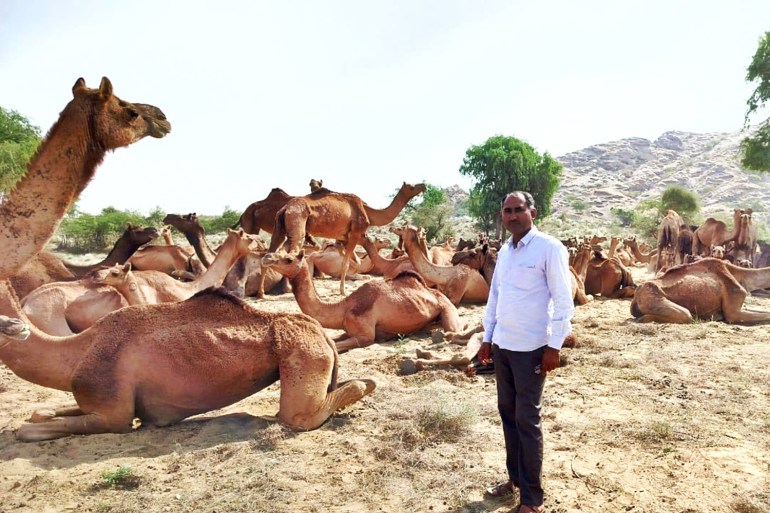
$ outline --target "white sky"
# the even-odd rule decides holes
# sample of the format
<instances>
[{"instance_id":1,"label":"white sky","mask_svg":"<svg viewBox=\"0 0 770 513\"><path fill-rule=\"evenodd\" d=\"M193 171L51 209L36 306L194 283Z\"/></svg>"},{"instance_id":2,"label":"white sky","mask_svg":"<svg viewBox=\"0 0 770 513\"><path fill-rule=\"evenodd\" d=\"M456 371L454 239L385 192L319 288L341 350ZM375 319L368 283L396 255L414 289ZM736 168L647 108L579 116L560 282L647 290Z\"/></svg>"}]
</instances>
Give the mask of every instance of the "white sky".
<instances>
[{"instance_id":1,"label":"white sky","mask_svg":"<svg viewBox=\"0 0 770 513\"><path fill-rule=\"evenodd\" d=\"M746 69L770 23L770 0L757 0L538 1L493 0L301 1L99 0L0 0L0 106L19 111L46 132L71 97L71 87L80 76L93 88L107 75L121 99L160 106L172 123L172 133L162 140L148 139L108 155L79 201L80 209L96 214L107 205L146 213L156 206L173 213L220 214L227 205L239 211L277 186L294 195L307 194L310 178L320 178L330 189L355 193L374 207L384 207L403 181L470 187L471 181L457 172L467 149L497 133L517 137L556 157L588 146L634 136L655 139L665 131L728 132L740 129L752 85L745 82Z\"/></svg>"}]
</instances>

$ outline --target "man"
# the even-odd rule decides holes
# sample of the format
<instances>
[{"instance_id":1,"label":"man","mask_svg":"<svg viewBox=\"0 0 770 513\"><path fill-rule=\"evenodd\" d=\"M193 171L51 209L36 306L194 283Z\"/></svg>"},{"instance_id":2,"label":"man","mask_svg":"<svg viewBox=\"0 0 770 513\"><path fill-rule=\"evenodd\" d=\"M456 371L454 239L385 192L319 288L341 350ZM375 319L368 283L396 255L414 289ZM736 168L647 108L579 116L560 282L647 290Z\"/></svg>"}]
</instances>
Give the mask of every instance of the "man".
<instances>
[{"instance_id":1,"label":"man","mask_svg":"<svg viewBox=\"0 0 770 513\"><path fill-rule=\"evenodd\" d=\"M546 374L559 366L559 352L565 339L571 332L571 321L574 311L567 251L560 241L539 231L532 223L537 214L532 195L527 192L516 191L507 195L502 201L502 221L511 236L499 251L484 319L484 337L478 360L489 364L491 352L494 361L498 398L498 408L502 420L506 450L506 463L509 479L487 490L489 496L502 497L519 490L520 504L512 513L542 513L544 496L541 483L543 445L540 412Z\"/></svg>"}]
</instances>

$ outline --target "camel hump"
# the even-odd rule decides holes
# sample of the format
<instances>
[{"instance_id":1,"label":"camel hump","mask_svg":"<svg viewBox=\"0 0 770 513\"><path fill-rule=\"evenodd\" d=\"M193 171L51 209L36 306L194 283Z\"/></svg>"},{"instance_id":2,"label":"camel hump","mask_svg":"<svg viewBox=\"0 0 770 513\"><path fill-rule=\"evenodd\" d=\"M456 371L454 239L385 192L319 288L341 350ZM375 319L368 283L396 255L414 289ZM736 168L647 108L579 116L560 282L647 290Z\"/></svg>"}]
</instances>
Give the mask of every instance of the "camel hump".
<instances>
[{"instance_id":1,"label":"camel hump","mask_svg":"<svg viewBox=\"0 0 770 513\"><path fill-rule=\"evenodd\" d=\"M416 279L423 285L428 286L425 282L423 277L418 273L412 270L401 270L392 280L397 280L401 279L412 278Z\"/></svg>"},{"instance_id":2,"label":"camel hump","mask_svg":"<svg viewBox=\"0 0 770 513\"><path fill-rule=\"evenodd\" d=\"M193 295L191 299L204 296L216 296L228 300L233 303L239 306L249 306L247 302L236 296L224 287L209 287L204 289Z\"/></svg>"}]
</instances>

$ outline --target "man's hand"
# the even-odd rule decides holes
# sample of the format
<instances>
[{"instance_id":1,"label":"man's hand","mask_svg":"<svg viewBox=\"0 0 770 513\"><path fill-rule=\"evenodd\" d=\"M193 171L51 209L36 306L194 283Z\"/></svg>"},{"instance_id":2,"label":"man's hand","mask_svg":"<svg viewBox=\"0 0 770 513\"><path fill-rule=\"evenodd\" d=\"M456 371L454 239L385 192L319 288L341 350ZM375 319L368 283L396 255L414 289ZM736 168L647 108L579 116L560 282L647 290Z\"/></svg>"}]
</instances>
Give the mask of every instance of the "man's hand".
<instances>
[{"instance_id":1,"label":"man's hand","mask_svg":"<svg viewBox=\"0 0 770 513\"><path fill-rule=\"evenodd\" d=\"M550 347L546 347L543 354L542 359L542 366L541 368L544 375L551 371L552 371L559 367L560 361L560 351L556 349Z\"/></svg>"},{"instance_id":2,"label":"man's hand","mask_svg":"<svg viewBox=\"0 0 770 513\"><path fill-rule=\"evenodd\" d=\"M492 363L491 352L491 342L482 342L481 346L477 354L480 364L484 365L488 365Z\"/></svg>"}]
</instances>

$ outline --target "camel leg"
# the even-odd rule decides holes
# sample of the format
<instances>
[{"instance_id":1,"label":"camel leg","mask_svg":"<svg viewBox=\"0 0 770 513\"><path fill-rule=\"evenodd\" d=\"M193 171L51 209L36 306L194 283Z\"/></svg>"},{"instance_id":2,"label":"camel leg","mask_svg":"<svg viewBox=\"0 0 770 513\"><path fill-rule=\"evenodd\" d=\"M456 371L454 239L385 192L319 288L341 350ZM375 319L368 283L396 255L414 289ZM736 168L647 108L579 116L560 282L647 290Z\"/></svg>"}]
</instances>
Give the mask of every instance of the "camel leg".
<instances>
[{"instance_id":1,"label":"camel leg","mask_svg":"<svg viewBox=\"0 0 770 513\"><path fill-rule=\"evenodd\" d=\"M375 343L375 321L364 317L361 318L349 316L345 318L343 327L350 338L337 340L335 343L338 353L346 352L351 349L366 347Z\"/></svg>"},{"instance_id":2,"label":"camel leg","mask_svg":"<svg viewBox=\"0 0 770 513\"><path fill-rule=\"evenodd\" d=\"M330 344L319 348L305 343L286 344L279 368L281 389L280 402L280 409L277 416L282 423L294 430L309 430L319 427L336 411L353 403L372 392L376 385L372 380L350 380L332 391L328 391L335 364L336 356Z\"/></svg>"},{"instance_id":3,"label":"camel leg","mask_svg":"<svg viewBox=\"0 0 770 513\"><path fill-rule=\"evenodd\" d=\"M50 440L76 434L121 433L132 432L132 418L121 418L117 421L109 418L103 414L91 413L72 416L56 417L46 422L25 424L17 431L16 436L20 441L31 442Z\"/></svg>"},{"instance_id":4,"label":"camel leg","mask_svg":"<svg viewBox=\"0 0 770 513\"><path fill-rule=\"evenodd\" d=\"M456 355L448 359L439 360L429 359L419 359L415 360L415 365L418 370L423 370L429 368L445 367L450 366L460 368L464 368L471 363L471 359L466 356L460 355Z\"/></svg>"},{"instance_id":5,"label":"camel leg","mask_svg":"<svg viewBox=\"0 0 770 513\"><path fill-rule=\"evenodd\" d=\"M344 252L344 256L341 270L340 285L340 294L344 296L345 294L345 285L346 277L349 266L351 255L355 255L355 248L358 242L359 238L354 236L353 234L349 234L347 243Z\"/></svg>"},{"instance_id":6,"label":"camel leg","mask_svg":"<svg viewBox=\"0 0 770 513\"><path fill-rule=\"evenodd\" d=\"M63 417L85 415L77 404L74 404L63 407L57 408L53 410L47 409L42 409L34 411L28 421L32 423L39 423L51 421L57 417Z\"/></svg>"},{"instance_id":7,"label":"camel leg","mask_svg":"<svg viewBox=\"0 0 770 513\"><path fill-rule=\"evenodd\" d=\"M484 330L482 323L464 332L445 332L445 339L454 343L463 345L467 344L467 342L471 337L473 335L477 333L482 333Z\"/></svg>"},{"instance_id":8,"label":"camel leg","mask_svg":"<svg viewBox=\"0 0 770 513\"><path fill-rule=\"evenodd\" d=\"M728 289L725 293L726 299L723 295L722 308L725 321L729 323L750 324L767 322L770 321L770 312L764 312L741 310L747 294L747 292L742 287L736 284L732 286L727 284Z\"/></svg>"},{"instance_id":9,"label":"camel leg","mask_svg":"<svg viewBox=\"0 0 770 513\"><path fill-rule=\"evenodd\" d=\"M463 329L463 325L456 307L442 294L436 294L438 300L441 307L440 319L443 333L453 333L458 332Z\"/></svg>"},{"instance_id":10,"label":"camel leg","mask_svg":"<svg viewBox=\"0 0 770 513\"><path fill-rule=\"evenodd\" d=\"M689 310L665 298L661 298L657 304L653 307L652 311L645 313L637 318L637 322L645 323L648 322L673 323L679 323L683 324L692 322L693 318Z\"/></svg>"}]
</instances>

